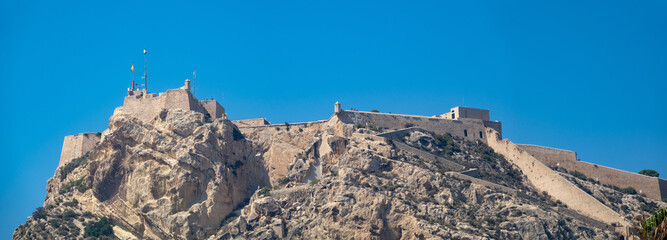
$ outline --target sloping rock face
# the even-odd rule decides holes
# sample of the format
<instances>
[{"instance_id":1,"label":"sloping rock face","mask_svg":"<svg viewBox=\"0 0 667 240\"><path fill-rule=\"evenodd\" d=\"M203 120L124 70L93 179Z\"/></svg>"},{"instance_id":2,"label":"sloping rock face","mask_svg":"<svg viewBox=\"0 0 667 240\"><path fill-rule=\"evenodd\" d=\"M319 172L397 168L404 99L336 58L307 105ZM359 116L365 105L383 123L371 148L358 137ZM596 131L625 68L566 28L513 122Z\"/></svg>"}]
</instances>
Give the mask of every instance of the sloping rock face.
<instances>
[{"instance_id":1,"label":"sloping rock face","mask_svg":"<svg viewBox=\"0 0 667 240\"><path fill-rule=\"evenodd\" d=\"M573 212L532 187L518 169L481 142L467 142L447 136L421 132L411 134L398 139L386 139L374 136L377 132L340 123L333 119L319 129L316 140L296 154L285 177L277 180L273 188L265 188L255 194L248 205L226 220L226 224L211 239L273 239L277 238L296 239L609 239L616 235L611 227ZM489 187L449 174L445 160L466 166L479 166L481 182L493 181L504 189ZM401 143L419 151L424 151L437 156L436 160L425 159L409 149L396 147ZM294 135L291 140L301 133L284 131L284 135ZM316 176L319 170L320 176L313 180L307 176Z\"/></svg>"},{"instance_id":2,"label":"sloping rock face","mask_svg":"<svg viewBox=\"0 0 667 240\"><path fill-rule=\"evenodd\" d=\"M110 217L112 223L141 238L164 239L201 239L217 231L225 217L238 205L246 200L258 187L268 184L268 177L261 159L253 151L252 143L242 138L230 121L226 120L205 121L205 115L192 111L175 110L163 112L148 124L136 118L120 115L111 117L109 128L103 135L103 141L84 158L58 169L52 179L48 182L45 206L48 210L48 217L44 219L29 219L26 226L35 225L57 218L57 214L71 208L78 216L90 211L93 215ZM68 238L85 234L82 226L79 234L70 233L64 236L55 234L57 238ZM62 202L69 202L77 198L78 205L72 207L64 206ZM15 239L29 239L33 236L17 233ZM45 229L48 233L59 228L47 225ZM85 219L78 224L86 223Z\"/></svg>"}]
</instances>

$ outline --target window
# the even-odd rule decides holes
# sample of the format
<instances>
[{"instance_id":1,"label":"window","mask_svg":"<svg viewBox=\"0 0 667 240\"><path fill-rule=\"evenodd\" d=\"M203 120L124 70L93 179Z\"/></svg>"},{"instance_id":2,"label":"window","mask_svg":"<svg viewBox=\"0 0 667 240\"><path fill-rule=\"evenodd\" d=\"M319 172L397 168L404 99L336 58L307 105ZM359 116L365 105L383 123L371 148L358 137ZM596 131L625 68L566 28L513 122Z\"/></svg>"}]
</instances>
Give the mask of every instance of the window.
<instances>
[{"instance_id":1,"label":"window","mask_svg":"<svg viewBox=\"0 0 667 240\"><path fill-rule=\"evenodd\" d=\"M464 136L468 137L466 136L468 136L467 131L468 130L464 130Z\"/></svg>"},{"instance_id":2,"label":"window","mask_svg":"<svg viewBox=\"0 0 667 240\"><path fill-rule=\"evenodd\" d=\"M452 119L456 118L455 117L455 113L452 113Z\"/></svg>"},{"instance_id":3,"label":"window","mask_svg":"<svg viewBox=\"0 0 667 240\"><path fill-rule=\"evenodd\" d=\"M483 138L483 134L481 130L479 133L480 138Z\"/></svg>"}]
</instances>

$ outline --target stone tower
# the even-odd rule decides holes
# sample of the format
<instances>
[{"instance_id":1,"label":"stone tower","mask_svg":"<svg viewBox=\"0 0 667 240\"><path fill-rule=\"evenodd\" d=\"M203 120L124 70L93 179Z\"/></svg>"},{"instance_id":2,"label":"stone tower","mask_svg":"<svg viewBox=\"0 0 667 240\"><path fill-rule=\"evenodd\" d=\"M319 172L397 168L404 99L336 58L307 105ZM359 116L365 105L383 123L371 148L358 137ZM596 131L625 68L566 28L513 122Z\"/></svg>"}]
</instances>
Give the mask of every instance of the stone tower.
<instances>
[{"instance_id":1,"label":"stone tower","mask_svg":"<svg viewBox=\"0 0 667 240\"><path fill-rule=\"evenodd\" d=\"M342 111L341 108L341 104L337 101L335 104L335 113L340 113Z\"/></svg>"},{"instance_id":2,"label":"stone tower","mask_svg":"<svg viewBox=\"0 0 667 240\"><path fill-rule=\"evenodd\" d=\"M185 80L185 84L184 86L187 91L190 91L191 87L190 88L191 84L191 81L188 79Z\"/></svg>"}]
</instances>

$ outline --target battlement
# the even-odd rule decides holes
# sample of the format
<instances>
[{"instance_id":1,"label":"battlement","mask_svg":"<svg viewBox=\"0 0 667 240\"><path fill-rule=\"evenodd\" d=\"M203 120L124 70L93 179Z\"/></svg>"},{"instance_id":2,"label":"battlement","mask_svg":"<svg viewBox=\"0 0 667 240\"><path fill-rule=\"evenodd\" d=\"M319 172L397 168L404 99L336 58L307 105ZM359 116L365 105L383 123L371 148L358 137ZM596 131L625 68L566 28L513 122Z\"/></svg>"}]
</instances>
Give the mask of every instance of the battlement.
<instances>
[{"instance_id":1,"label":"battlement","mask_svg":"<svg viewBox=\"0 0 667 240\"><path fill-rule=\"evenodd\" d=\"M156 117L163 109L179 109L195 111L206 115L213 119L220 118L226 118L225 110L216 100L208 100L200 101L193 96L190 91L190 81L186 79L184 87L176 89L170 89L160 94L150 93L144 90L134 91L129 91L127 96L125 97L123 106L116 108L113 115L130 115L138 118L144 121L149 121Z\"/></svg>"}]
</instances>

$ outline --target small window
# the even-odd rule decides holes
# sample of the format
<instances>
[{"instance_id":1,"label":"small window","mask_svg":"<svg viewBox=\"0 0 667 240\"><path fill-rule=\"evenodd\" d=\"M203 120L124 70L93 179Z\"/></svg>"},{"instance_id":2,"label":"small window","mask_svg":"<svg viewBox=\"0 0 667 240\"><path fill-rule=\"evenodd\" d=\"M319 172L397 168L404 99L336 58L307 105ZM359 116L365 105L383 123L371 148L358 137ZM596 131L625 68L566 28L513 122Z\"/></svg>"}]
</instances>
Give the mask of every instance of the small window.
<instances>
[{"instance_id":1,"label":"small window","mask_svg":"<svg viewBox=\"0 0 667 240\"><path fill-rule=\"evenodd\" d=\"M480 138L483 138L483 134L481 130L479 133Z\"/></svg>"},{"instance_id":2,"label":"small window","mask_svg":"<svg viewBox=\"0 0 667 240\"><path fill-rule=\"evenodd\" d=\"M456 118L455 117L455 113L452 113L452 119Z\"/></svg>"},{"instance_id":3,"label":"small window","mask_svg":"<svg viewBox=\"0 0 667 240\"><path fill-rule=\"evenodd\" d=\"M464 136L468 137L466 136L468 136L467 131L468 130L464 130Z\"/></svg>"}]
</instances>

